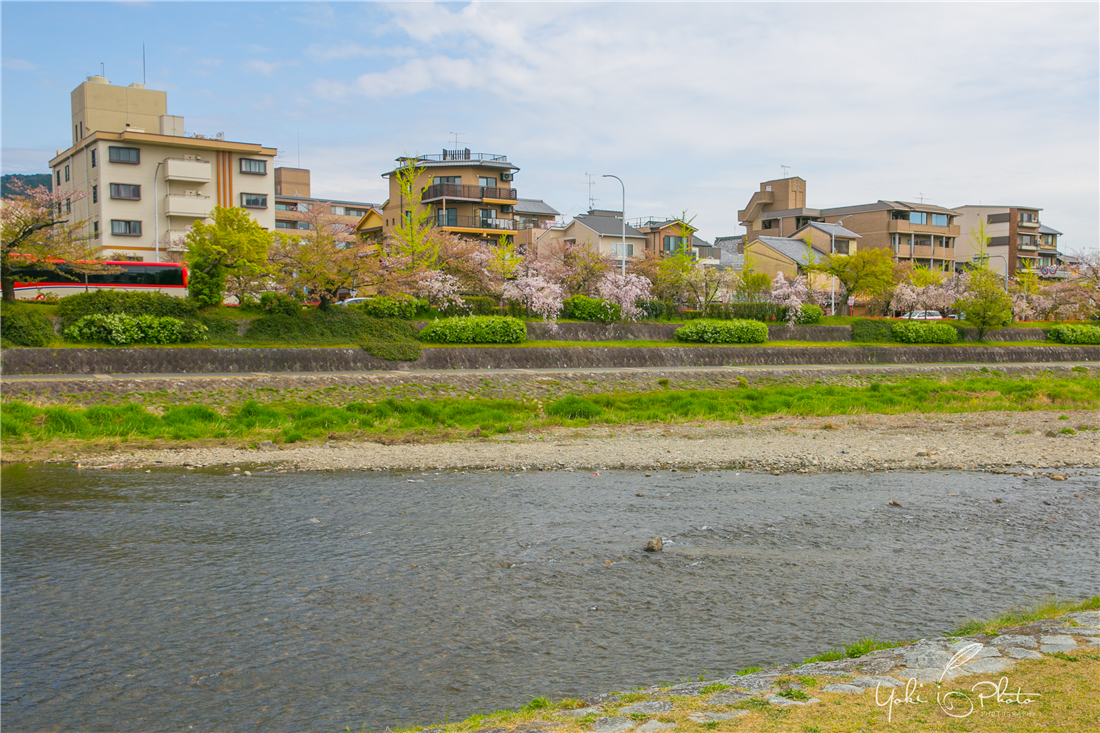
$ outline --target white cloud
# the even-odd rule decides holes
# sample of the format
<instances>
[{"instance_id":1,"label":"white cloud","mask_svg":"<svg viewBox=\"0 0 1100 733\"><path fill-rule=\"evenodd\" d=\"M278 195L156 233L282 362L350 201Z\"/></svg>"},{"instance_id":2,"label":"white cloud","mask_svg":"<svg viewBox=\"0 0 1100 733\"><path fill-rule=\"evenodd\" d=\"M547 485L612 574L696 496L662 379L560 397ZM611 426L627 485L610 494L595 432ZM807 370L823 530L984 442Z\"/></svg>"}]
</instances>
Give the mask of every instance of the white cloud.
<instances>
[{"instance_id":1,"label":"white cloud","mask_svg":"<svg viewBox=\"0 0 1100 733\"><path fill-rule=\"evenodd\" d=\"M49 173L48 163L56 155L56 150L18 149L14 148L4 148L0 154L0 168L3 174L22 174L26 175L42 173Z\"/></svg>"},{"instance_id":2,"label":"white cloud","mask_svg":"<svg viewBox=\"0 0 1100 733\"><path fill-rule=\"evenodd\" d=\"M413 48L405 47L368 46L356 43L345 43L336 45L326 44L311 44L306 53L313 58L325 61L344 60L358 58L391 57L396 58L415 56L416 52Z\"/></svg>"},{"instance_id":3,"label":"white cloud","mask_svg":"<svg viewBox=\"0 0 1100 733\"><path fill-rule=\"evenodd\" d=\"M277 71L282 68L299 65L298 61L270 62L258 59L251 59L242 63L242 68L247 71L259 73L270 78Z\"/></svg>"},{"instance_id":4,"label":"white cloud","mask_svg":"<svg viewBox=\"0 0 1100 733\"><path fill-rule=\"evenodd\" d=\"M18 58L4 58L2 62L2 67L6 69L25 71L35 70L38 67L33 63L27 60Z\"/></svg>"}]
</instances>

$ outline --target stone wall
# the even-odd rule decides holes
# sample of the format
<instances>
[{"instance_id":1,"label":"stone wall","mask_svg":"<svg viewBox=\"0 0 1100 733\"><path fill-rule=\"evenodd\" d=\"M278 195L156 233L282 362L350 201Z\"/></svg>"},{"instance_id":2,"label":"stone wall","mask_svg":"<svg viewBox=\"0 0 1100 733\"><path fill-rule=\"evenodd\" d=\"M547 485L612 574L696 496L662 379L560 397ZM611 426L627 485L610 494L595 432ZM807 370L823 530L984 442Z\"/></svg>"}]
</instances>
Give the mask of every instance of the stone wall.
<instances>
[{"instance_id":1,"label":"stone wall","mask_svg":"<svg viewBox=\"0 0 1100 733\"><path fill-rule=\"evenodd\" d=\"M452 347L426 348L416 362L392 362L380 360L357 348L223 348L9 349L0 354L0 373L7 376L37 374L159 374L374 371L385 370L508 369L562 369L670 367L898 364L959 363L1044 363L1100 360L1100 346L883 346L855 345L832 347L546 347Z\"/></svg>"}]
</instances>

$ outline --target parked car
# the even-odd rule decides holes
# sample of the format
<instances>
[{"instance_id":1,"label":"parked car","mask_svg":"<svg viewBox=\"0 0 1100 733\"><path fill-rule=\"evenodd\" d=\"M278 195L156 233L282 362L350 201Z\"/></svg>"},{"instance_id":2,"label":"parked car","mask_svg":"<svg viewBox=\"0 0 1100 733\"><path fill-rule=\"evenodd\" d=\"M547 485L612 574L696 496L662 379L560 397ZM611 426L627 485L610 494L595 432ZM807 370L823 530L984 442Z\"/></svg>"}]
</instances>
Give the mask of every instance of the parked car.
<instances>
[{"instance_id":1,"label":"parked car","mask_svg":"<svg viewBox=\"0 0 1100 733\"><path fill-rule=\"evenodd\" d=\"M900 317L904 319L927 320L942 320L943 316L937 311L912 311L903 315Z\"/></svg>"},{"instance_id":2,"label":"parked car","mask_svg":"<svg viewBox=\"0 0 1100 733\"><path fill-rule=\"evenodd\" d=\"M356 297L352 298L349 298L345 300L338 303L338 305L347 306L356 305L367 301L370 298L364 297Z\"/></svg>"}]
</instances>

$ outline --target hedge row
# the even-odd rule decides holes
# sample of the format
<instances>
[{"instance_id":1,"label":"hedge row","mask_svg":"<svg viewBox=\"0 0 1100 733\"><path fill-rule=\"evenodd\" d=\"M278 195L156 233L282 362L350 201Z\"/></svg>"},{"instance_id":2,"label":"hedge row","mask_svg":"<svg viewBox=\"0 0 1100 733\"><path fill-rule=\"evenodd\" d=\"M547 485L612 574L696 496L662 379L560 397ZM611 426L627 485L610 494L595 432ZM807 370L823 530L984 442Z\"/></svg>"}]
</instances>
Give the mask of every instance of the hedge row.
<instances>
[{"instance_id":1,"label":"hedge row","mask_svg":"<svg viewBox=\"0 0 1100 733\"><path fill-rule=\"evenodd\" d=\"M768 329L766 325L760 322L752 320L729 320L699 319L686 324L675 331L674 336L678 341L702 343L765 343L768 338Z\"/></svg>"},{"instance_id":2,"label":"hedge row","mask_svg":"<svg viewBox=\"0 0 1100 733\"><path fill-rule=\"evenodd\" d=\"M176 318L180 319L195 318L198 313L198 304L190 298L179 298L157 293L98 290L66 297L58 301L58 314L61 318L63 327L68 327L84 316L120 314L135 316L143 315Z\"/></svg>"},{"instance_id":3,"label":"hedge row","mask_svg":"<svg viewBox=\"0 0 1100 733\"><path fill-rule=\"evenodd\" d=\"M563 318L583 321L605 323L615 322L621 320L621 307L606 300L580 295L575 295L563 301Z\"/></svg>"},{"instance_id":4,"label":"hedge row","mask_svg":"<svg viewBox=\"0 0 1100 733\"><path fill-rule=\"evenodd\" d=\"M0 317L0 335L5 341L18 346L33 347L46 347L54 337L54 333L51 321L47 316L33 311L27 308L21 308L8 305Z\"/></svg>"},{"instance_id":5,"label":"hedge row","mask_svg":"<svg viewBox=\"0 0 1100 733\"><path fill-rule=\"evenodd\" d=\"M428 324L419 332L420 341L437 343L475 344L473 343L496 344L521 343L526 339L526 324L517 318L496 316L468 316L436 320Z\"/></svg>"},{"instance_id":6,"label":"hedge row","mask_svg":"<svg viewBox=\"0 0 1100 733\"><path fill-rule=\"evenodd\" d=\"M192 322L186 322L177 318L148 315L134 316L116 313L108 315L90 315L82 317L62 332L68 341L106 343L114 345L126 345L136 343L165 344L187 343L206 339L206 326Z\"/></svg>"},{"instance_id":7,"label":"hedge row","mask_svg":"<svg viewBox=\"0 0 1100 733\"><path fill-rule=\"evenodd\" d=\"M1046 333L1049 339L1065 344L1100 344L1100 326L1081 324L1066 324L1053 327Z\"/></svg>"},{"instance_id":8,"label":"hedge row","mask_svg":"<svg viewBox=\"0 0 1100 733\"><path fill-rule=\"evenodd\" d=\"M954 326L950 324L931 321L904 321L891 324L890 330L894 340L901 343L923 344L928 343L948 344L953 343L957 340L959 334Z\"/></svg>"}]
</instances>

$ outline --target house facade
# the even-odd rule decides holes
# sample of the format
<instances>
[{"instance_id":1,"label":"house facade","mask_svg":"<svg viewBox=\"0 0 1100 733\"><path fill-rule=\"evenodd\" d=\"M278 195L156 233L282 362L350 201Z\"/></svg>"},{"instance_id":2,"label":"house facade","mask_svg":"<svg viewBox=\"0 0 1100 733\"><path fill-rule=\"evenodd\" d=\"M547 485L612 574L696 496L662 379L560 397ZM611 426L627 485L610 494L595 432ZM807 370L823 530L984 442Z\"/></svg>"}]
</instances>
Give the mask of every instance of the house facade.
<instances>
[{"instance_id":1,"label":"house facade","mask_svg":"<svg viewBox=\"0 0 1100 733\"><path fill-rule=\"evenodd\" d=\"M100 76L90 77L71 93L73 144L50 161L55 191L86 191L86 197L65 204L67 215L87 222L87 235L104 248L106 258L177 262L182 256L184 237L194 221L207 220L214 206L243 207L264 229L274 229L274 179L272 164L277 150L257 144L225 141L222 136L185 135L183 117L167 114L166 92L145 89L141 83L119 88Z\"/></svg>"},{"instance_id":2,"label":"house facade","mask_svg":"<svg viewBox=\"0 0 1100 733\"><path fill-rule=\"evenodd\" d=\"M644 258L647 240L646 235L624 222L621 213L604 210L591 210L586 214L577 216L568 223L547 231L540 239L545 242L557 239L575 243L586 243L601 255L611 258L621 265L622 261L622 247L625 231L626 254L627 260Z\"/></svg>"},{"instance_id":3,"label":"house facade","mask_svg":"<svg viewBox=\"0 0 1100 733\"><path fill-rule=\"evenodd\" d=\"M1041 207L1005 206L966 205L954 209L960 226L967 235L959 245L959 262L970 262L979 251L978 233L982 226L989 239L987 249L989 269L1004 275L1006 270L1010 273L1031 269L1046 277L1057 277L1065 272L1065 264L1058 250L1058 239L1063 233L1040 223Z\"/></svg>"}]
</instances>

